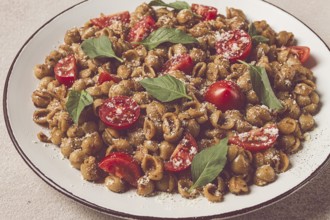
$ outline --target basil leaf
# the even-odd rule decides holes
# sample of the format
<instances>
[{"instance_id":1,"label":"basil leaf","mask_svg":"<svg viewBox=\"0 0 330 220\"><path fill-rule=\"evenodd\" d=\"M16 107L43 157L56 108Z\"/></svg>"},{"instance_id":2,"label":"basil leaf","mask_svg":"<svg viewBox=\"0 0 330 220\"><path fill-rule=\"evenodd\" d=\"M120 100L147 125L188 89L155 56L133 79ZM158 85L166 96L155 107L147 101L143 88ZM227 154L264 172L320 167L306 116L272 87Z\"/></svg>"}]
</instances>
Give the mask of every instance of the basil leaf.
<instances>
[{"instance_id":1,"label":"basil leaf","mask_svg":"<svg viewBox=\"0 0 330 220\"><path fill-rule=\"evenodd\" d=\"M217 144L207 148L203 150L194 156L191 166L192 179L194 183L190 189L192 189L203 186L213 181L219 174L223 169L225 165L227 160L228 142L228 138L224 138Z\"/></svg>"},{"instance_id":2,"label":"basil leaf","mask_svg":"<svg viewBox=\"0 0 330 220\"><path fill-rule=\"evenodd\" d=\"M66 104L66 108L72 119L73 119L74 123L78 124L79 118L79 117L81 113L85 107L91 105L93 102L93 98L85 91L84 90L80 92L79 91L71 90L68 95L68 98Z\"/></svg>"},{"instance_id":3,"label":"basil leaf","mask_svg":"<svg viewBox=\"0 0 330 220\"><path fill-rule=\"evenodd\" d=\"M261 102L261 103L274 110L279 110L283 108L283 107L280 101L279 101L274 93L270 84L268 76L266 71L265 68L252 65L249 64L242 61L239 61L249 67L250 76L253 89L256 93Z\"/></svg>"},{"instance_id":4,"label":"basil leaf","mask_svg":"<svg viewBox=\"0 0 330 220\"><path fill-rule=\"evenodd\" d=\"M170 28L162 27L151 33L147 38L140 42L138 43L145 46L150 50L155 48L159 45L165 42L176 43L187 44L194 43L198 43L198 42L195 38L180 30L174 28Z\"/></svg>"},{"instance_id":5,"label":"basil leaf","mask_svg":"<svg viewBox=\"0 0 330 220\"><path fill-rule=\"evenodd\" d=\"M248 34L252 37L258 34L254 24L252 23L249 25Z\"/></svg>"},{"instance_id":6,"label":"basil leaf","mask_svg":"<svg viewBox=\"0 0 330 220\"><path fill-rule=\"evenodd\" d=\"M157 78L147 78L140 81L139 80L140 83L146 90L149 94L160 101L164 102L168 102L181 98L186 98L191 99L191 97L187 95L186 90L184 83L177 79L169 75L165 75Z\"/></svg>"},{"instance_id":7,"label":"basil leaf","mask_svg":"<svg viewBox=\"0 0 330 220\"><path fill-rule=\"evenodd\" d=\"M177 10L190 9L190 6L187 2L183 1L176 1L171 3L170 4L169 2L168 7L171 7Z\"/></svg>"},{"instance_id":8,"label":"basil leaf","mask_svg":"<svg viewBox=\"0 0 330 220\"><path fill-rule=\"evenodd\" d=\"M269 39L261 35L258 35L257 31L254 24L252 23L251 23L248 30L248 33L251 37L253 41L253 43L257 44L258 43L265 43L269 41Z\"/></svg>"},{"instance_id":9,"label":"basil leaf","mask_svg":"<svg viewBox=\"0 0 330 220\"><path fill-rule=\"evenodd\" d=\"M161 0L152 0L149 4L149 6L158 6L169 7L174 9L177 10L190 9L190 7L188 3L184 1L177 1L170 3L166 3Z\"/></svg>"},{"instance_id":10,"label":"basil leaf","mask_svg":"<svg viewBox=\"0 0 330 220\"><path fill-rule=\"evenodd\" d=\"M147 5L152 6L159 6L168 7L168 4L167 4L161 0L153 0Z\"/></svg>"},{"instance_id":11,"label":"basil leaf","mask_svg":"<svg viewBox=\"0 0 330 220\"><path fill-rule=\"evenodd\" d=\"M112 47L112 44L108 37L104 36L102 36L98 38L91 38L84 41L81 45L81 47L85 54L92 59L102 57L114 58L121 62L123 62L123 60L121 58L117 57Z\"/></svg>"},{"instance_id":12,"label":"basil leaf","mask_svg":"<svg viewBox=\"0 0 330 220\"><path fill-rule=\"evenodd\" d=\"M269 39L261 35L256 35L252 37L252 40L256 42L265 43L269 41Z\"/></svg>"}]
</instances>

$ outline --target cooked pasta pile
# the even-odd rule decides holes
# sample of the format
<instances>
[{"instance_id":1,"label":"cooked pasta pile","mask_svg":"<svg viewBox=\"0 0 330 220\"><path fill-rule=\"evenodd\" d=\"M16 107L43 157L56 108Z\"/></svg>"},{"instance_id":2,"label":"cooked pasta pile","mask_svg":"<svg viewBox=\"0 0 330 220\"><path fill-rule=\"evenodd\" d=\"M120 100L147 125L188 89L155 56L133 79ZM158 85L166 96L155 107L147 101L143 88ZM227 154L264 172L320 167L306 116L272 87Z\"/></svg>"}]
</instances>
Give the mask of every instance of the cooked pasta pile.
<instances>
[{"instance_id":1,"label":"cooked pasta pile","mask_svg":"<svg viewBox=\"0 0 330 220\"><path fill-rule=\"evenodd\" d=\"M68 159L73 167L79 170L85 180L104 184L110 191L122 193L134 187L140 196L150 196L162 192L178 193L187 199L202 195L212 202L220 202L228 191L237 195L248 193L252 184L263 186L276 180L277 175L290 169L289 155L299 150L306 135L315 125L313 117L319 109L319 97L312 71L302 65L309 57L309 47L296 46L293 33L285 31L275 32L266 21L249 21L241 9L226 8L226 15L219 14L214 7L195 4L157 6L160 0L138 6L133 13L123 12L113 15L102 15L87 22L81 27L68 30L61 45L47 56L44 63L35 66L34 74L40 81L38 87L32 94L32 101L37 108L33 116L34 122L49 129L49 136L41 132L37 135L40 141L57 145L64 157ZM199 170L219 166L216 171L212 171L211 179L205 178Z\"/></svg>"}]
</instances>

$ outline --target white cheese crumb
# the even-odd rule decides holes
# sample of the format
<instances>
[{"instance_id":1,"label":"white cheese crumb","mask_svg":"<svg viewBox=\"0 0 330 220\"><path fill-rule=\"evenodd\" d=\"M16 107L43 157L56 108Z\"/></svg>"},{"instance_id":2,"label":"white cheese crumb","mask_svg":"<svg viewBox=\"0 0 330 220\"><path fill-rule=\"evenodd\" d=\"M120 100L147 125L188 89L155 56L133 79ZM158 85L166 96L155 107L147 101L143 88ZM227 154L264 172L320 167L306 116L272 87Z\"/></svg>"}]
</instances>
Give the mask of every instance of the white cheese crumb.
<instances>
[{"instance_id":1,"label":"white cheese crumb","mask_svg":"<svg viewBox=\"0 0 330 220\"><path fill-rule=\"evenodd\" d=\"M150 180L146 175L138 179L137 183L140 185L147 185L150 181Z\"/></svg>"},{"instance_id":2,"label":"white cheese crumb","mask_svg":"<svg viewBox=\"0 0 330 220\"><path fill-rule=\"evenodd\" d=\"M279 130L278 132L278 128L273 127L271 128L265 128L264 130L264 134L269 134L270 136L274 136L278 134Z\"/></svg>"}]
</instances>

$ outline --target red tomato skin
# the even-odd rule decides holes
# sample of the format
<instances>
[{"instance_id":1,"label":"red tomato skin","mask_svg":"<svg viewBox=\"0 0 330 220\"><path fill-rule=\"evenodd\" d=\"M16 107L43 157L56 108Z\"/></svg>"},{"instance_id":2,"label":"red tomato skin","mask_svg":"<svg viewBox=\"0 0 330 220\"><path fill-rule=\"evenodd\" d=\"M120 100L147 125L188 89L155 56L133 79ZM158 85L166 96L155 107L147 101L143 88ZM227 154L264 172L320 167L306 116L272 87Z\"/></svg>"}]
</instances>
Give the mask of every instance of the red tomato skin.
<instances>
[{"instance_id":1,"label":"red tomato skin","mask_svg":"<svg viewBox=\"0 0 330 220\"><path fill-rule=\"evenodd\" d=\"M145 39L150 33L156 29L156 23L154 19L150 16L146 16L138 22L133 26L128 34L127 41L132 42L139 42Z\"/></svg>"},{"instance_id":2,"label":"red tomato skin","mask_svg":"<svg viewBox=\"0 0 330 220\"><path fill-rule=\"evenodd\" d=\"M101 169L122 179L129 183L131 185L135 187L137 186L137 181L142 175L141 169L137 161L130 155L126 153L122 152L115 152L111 153L100 161L98 165L100 169Z\"/></svg>"},{"instance_id":3,"label":"red tomato skin","mask_svg":"<svg viewBox=\"0 0 330 220\"><path fill-rule=\"evenodd\" d=\"M108 126L118 130L124 130L129 128L135 124L138 119L140 115L140 106L131 98L127 96L114 96L104 100L103 104L99 107L99 111L98 111L101 121ZM129 121L122 121L120 120L125 120L125 118ZM116 118L114 118L110 116L114 116ZM114 121L110 121L110 119L113 120ZM109 120L108 118L109 116L110 118Z\"/></svg>"},{"instance_id":4,"label":"red tomato skin","mask_svg":"<svg viewBox=\"0 0 330 220\"><path fill-rule=\"evenodd\" d=\"M102 16L97 18L94 18L90 20L92 24L101 28L104 28L110 26L113 22L114 21L120 21L124 23L129 23L130 21L130 13L127 11L123 11L125 12L122 12L106 16Z\"/></svg>"},{"instance_id":5,"label":"red tomato skin","mask_svg":"<svg viewBox=\"0 0 330 220\"><path fill-rule=\"evenodd\" d=\"M231 81L226 80L222 80L214 83L208 88L204 96L204 99L209 102L213 104L220 110L224 112L227 110L235 109L239 110L242 109L245 103L245 98L239 86L235 83Z\"/></svg>"},{"instance_id":6,"label":"red tomato skin","mask_svg":"<svg viewBox=\"0 0 330 220\"><path fill-rule=\"evenodd\" d=\"M261 128L254 129L248 132L245 132L240 134L236 134L228 139L230 144L234 144L244 148L245 149L254 152L265 150L273 146L279 135L279 132L277 127L276 124L269 124Z\"/></svg>"},{"instance_id":7,"label":"red tomato skin","mask_svg":"<svg viewBox=\"0 0 330 220\"><path fill-rule=\"evenodd\" d=\"M186 74L191 74L192 71L194 66L194 63L192 59L189 54L183 54L172 58L165 63L163 68L163 72L165 72L165 73L172 70L178 70L182 71Z\"/></svg>"},{"instance_id":8,"label":"red tomato skin","mask_svg":"<svg viewBox=\"0 0 330 220\"><path fill-rule=\"evenodd\" d=\"M63 84L68 87L71 87L76 79L77 79L77 65L76 60L73 54L72 54L58 61L54 68L55 77L60 84Z\"/></svg>"},{"instance_id":9,"label":"red tomato skin","mask_svg":"<svg viewBox=\"0 0 330 220\"><path fill-rule=\"evenodd\" d=\"M189 133L186 133L183 138L177 146L173 153L172 154L169 161L164 162L164 169L168 171L174 172L178 172L182 171L186 169L191 165L193 158L198 152L198 148L197 143L193 136ZM182 162L176 165L176 161L180 161Z\"/></svg>"},{"instance_id":10,"label":"red tomato skin","mask_svg":"<svg viewBox=\"0 0 330 220\"><path fill-rule=\"evenodd\" d=\"M192 6L191 8L193 12L201 16L203 20L207 21L210 20L215 20L217 16L217 9L214 7L208 6L197 4L192 4Z\"/></svg>"},{"instance_id":11,"label":"red tomato skin","mask_svg":"<svg viewBox=\"0 0 330 220\"><path fill-rule=\"evenodd\" d=\"M238 60L245 60L249 55L252 49L252 40L249 34L242 30L236 29L238 30L224 32L220 36L221 38L217 41L215 46L216 48L217 54L223 55L225 58L229 59L229 61L233 63L237 61Z\"/></svg>"},{"instance_id":12,"label":"red tomato skin","mask_svg":"<svg viewBox=\"0 0 330 220\"><path fill-rule=\"evenodd\" d=\"M288 47L290 51L291 52L297 56L301 63L304 63L309 59L310 55L310 48L306 46L291 46L289 47Z\"/></svg>"},{"instance_id":13,"label":"red tomato skin","mask_svg":"<svg viewBox=\"0 0 330 220\"><path fill-rule=\"evenodd\" d=\"M105 82L109 81L113 81L113 82L117 83L121 81L120 78L119 78L115 75L109 73L105 71L103 72L101 72L98 78L98 84L100 84L100 85L104 83Z\"/></svg>"}]
</instances>

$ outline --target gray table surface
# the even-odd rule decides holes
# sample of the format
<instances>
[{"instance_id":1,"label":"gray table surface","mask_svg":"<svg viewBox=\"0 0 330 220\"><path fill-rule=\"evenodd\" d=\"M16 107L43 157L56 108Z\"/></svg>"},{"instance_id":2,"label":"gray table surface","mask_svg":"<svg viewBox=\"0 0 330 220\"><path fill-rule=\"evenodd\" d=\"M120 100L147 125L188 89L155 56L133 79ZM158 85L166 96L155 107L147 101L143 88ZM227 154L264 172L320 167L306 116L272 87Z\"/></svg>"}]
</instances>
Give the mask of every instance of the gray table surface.
<instances>
[{"instance_id":1,"label":"gray table surface","mask_svg":"<svg viewBox=\"0 0 330 220\"><path fill-rule=\"evenodd\" d=\"M3 113L1 108L0 119L0 219L78 219L82 220L89 219L116 219L90 209L66 197L49 186L36 175L24 162L15 149L7 133L5 124L3 120ZM20 48L29 37L36 30L48 20L73 4L80 2L80 0L58 0L54 1L46 0L0 0L0 75L1 79L0 88L1 100L6 75L13 59ZM317 176L302 188L293 194L278 202L267 207L234 219L310 219L321 220L330 219L330 163L328 163ZM311 28L330 46L330 0L268 0L297 17Z\"/></svg>"}]
</instances>

